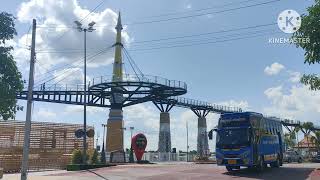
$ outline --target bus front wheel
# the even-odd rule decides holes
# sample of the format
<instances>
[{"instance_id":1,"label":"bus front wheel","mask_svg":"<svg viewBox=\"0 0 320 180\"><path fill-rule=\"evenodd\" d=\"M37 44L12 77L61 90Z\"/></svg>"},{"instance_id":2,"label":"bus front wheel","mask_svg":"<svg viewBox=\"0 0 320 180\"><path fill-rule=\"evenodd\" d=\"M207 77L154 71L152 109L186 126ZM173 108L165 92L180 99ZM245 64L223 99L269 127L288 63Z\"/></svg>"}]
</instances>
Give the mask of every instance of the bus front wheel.
<instances>
[{"instance_id":1,"label":"bus front wheel","mask_svg":"<svg viewBox=\"0 0 320 180\"><path fill-rule=\"evenodd\" d=\"M257 166L256 168L258 172L262 172L265 168L267 166L265 165L263 157L261 156Z\"/></svg>"},{"instance_id":2,"label":"bus front wheel","mask_svg":"<svg viewBox=\"0 0 320 180\"><path fill-rule=\"evenodd\" d=\"M226 166L227 171L230 172L234 171L235 170L239 170L240 168L240 166Z\"/></svg>"},{"instance_id":3,"label":"bus front wheel","mask_svg":"<svg viewBox=\"0 0 320 180\"><path fill-rule=\"evenodd\" d=\"M228 172L232 172L233 170L234 169L230 166L226 166L226 168Z\"/></svg>"}]
</instances>

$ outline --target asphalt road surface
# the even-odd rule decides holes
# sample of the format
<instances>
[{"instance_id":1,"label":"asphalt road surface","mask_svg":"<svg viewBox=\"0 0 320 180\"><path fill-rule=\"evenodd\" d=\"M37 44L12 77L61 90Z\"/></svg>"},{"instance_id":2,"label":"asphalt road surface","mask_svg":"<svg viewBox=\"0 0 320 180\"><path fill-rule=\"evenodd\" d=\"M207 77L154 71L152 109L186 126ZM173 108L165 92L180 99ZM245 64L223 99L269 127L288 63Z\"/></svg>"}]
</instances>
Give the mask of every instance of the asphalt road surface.
<instances>
[{"instance_id":1,"label":"asphalt road surface","mask_svg":"<svg viewBox=\"0 0 320 180\"><path fill-rule=\"evenodd\" d=\"M320 167L320 163L286 164L280 168L267 168L263 173L259 173L246 169L242 169L231 173L226 171L224 167L220 167L213 164L204 164L182 163L159 163L161 164L143 165L123 165L112 167L96 169L88 171L73 172L61 171L56 171L37 173L29 173L29 180L106 180L104 179L113 180L133 180L137 179L142 180L175 180L179 179L186 180L190 179L203 180L215 179L220 180L235 179L240 180L244 179L281 180L301 180L305 179L316 180L320 180L320 170L316 170ZM3 180L14 180L19 179L19 174L13 175L5 175Z\"/></svg>"}]
</instances>

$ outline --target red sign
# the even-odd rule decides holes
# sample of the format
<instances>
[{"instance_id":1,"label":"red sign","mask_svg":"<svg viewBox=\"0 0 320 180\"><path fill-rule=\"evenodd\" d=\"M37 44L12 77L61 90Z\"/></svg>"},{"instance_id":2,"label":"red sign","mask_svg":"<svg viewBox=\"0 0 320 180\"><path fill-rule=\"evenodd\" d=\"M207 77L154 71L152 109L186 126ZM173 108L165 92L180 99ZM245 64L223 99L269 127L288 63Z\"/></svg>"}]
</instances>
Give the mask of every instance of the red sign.
<instances>
[{"instance_id":1,"label":"red sign","mask_svg":"<svg viewBox=\"0 0 320 180\"><path fill-rule=\"evenodd\" d=\"M132 147L135 153L137 160L139 161L141 160L143 155L145 151L145 149L147 145L147 139L145 135L140 133L136 135L132 138Z\"/></svg>"}]
</instances>

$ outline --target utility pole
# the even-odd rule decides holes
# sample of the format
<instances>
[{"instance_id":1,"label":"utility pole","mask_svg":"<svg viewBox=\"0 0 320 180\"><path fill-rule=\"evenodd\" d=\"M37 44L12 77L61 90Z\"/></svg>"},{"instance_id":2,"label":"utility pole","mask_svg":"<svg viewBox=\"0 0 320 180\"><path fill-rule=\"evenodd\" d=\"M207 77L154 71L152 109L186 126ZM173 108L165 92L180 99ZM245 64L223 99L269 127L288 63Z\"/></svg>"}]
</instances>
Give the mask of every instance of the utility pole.
<instances>
[{"instance_id":1,"label":"utility pole","mask_svg":"<svg viewBox=\"0 0 320 180\"><path fill-rule=\"evenodd\" d=\"M189 158L189 156L188 158L189 150L188 137L188 121L186 121L186 125L187 135L187 163Z\"/></svg>"},{"instance_id":2,"label":"utility pole","mask_svg":"<svg viewBox=\"0 0 320 180\"><path fill-rule=\"evenodd\" d=\"M83 142L83 163L86 164L87 164L87 154L87 142L86 140L87 134L86 125L87 127L86 117L87 119L86 110L87 99L86 92L86 35L87 29L83 29L84 33L84 122L83 127L84 131Z\"/></svg>"},{"instance_id":3,"label":"utility pole","mask_svg":"<svg viewBox=\"0 0 320 180\"><path fill-rule=\"evenodd\" d=\"M30 62L29 81L28 88L27 107L26 117L25 128L24 141L23 154L21 170L21 180L27 180L28 163L29 155L30 140L31 124L32 101L33 92L34 80L34 76L35 56L35 48L36 28L36 21L37 20L33 19L32 32L31 52Z\"/></svg>"},{"instance_id":4,"label":"utility pole","mask_svg":"<svg viewBox=\"0 0 320 180\"><path fill-rule=\"evenodd\" d=\"M103 142L102 149L104 152L105 140L105 135L106 137L105 129L107 126L107 124L102 124L103 130Z\"/></svg>"}]
</instances>

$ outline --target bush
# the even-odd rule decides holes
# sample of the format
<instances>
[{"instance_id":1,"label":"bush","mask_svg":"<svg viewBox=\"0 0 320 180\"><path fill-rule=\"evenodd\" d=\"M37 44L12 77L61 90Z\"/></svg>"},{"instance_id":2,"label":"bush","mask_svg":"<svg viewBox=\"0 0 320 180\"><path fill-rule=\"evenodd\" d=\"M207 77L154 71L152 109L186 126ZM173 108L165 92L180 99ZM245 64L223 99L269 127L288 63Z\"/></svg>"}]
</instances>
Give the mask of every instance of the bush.
<instances>
[{"instance_id":1,"label":"bush","mask_svg":"<svg viewBox=\"0 0 320 180\"><path fill-rule=\"evenodd\" d=\"M91 154L90 159L91 164L99 164L98 158L98 154L97 150L95 150L90 154L90 156Z\"/></svg>"},{"instance_id":2,"label":"bush","mask_svg":"<svg viewBox=\"0 0 320 180\"><path fill-rule=\"evenodd\" d=\"M102 164L106 164L106 155L104 150L102 150L100 157L100 163Z\"/></svg>"},{"instance_id":3,"label":"bush","mask_svg":"<svg viewBox=\"0 0 320 180\"><path fill-rule=\"evenodd\" d=\"M72 156L71 163L74 164L81 164L83 161L82 153L81 150L77 149L75 149L72 154Z\"/></svg>"},{"instance_id":4,"label":"bush","mask_svg":"<svg viewBox=\"0 0 320 180\"><path fill-rule=\"evenodd\" d=\"M76 171L83 170L92 169L105 167L116 166L114 165L107 164L109 165L98 164L93 165L87 164L70 164L68 165L67 166L67 171Z\"/></svg>"}]
</instances>

